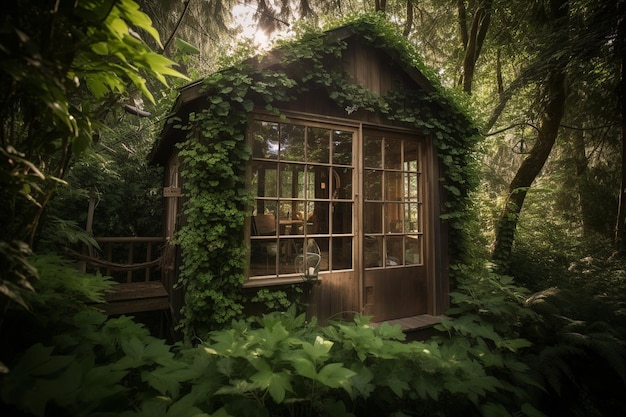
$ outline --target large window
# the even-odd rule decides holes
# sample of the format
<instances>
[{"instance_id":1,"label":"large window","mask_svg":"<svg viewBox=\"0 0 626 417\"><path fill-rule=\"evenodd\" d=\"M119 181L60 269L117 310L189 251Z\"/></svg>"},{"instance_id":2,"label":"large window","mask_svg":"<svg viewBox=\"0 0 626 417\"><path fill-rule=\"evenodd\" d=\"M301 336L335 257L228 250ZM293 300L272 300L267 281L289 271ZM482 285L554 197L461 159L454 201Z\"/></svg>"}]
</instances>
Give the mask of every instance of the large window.
<instances>
[{"instance_id":1,"label":"large window","mask_svg":"<svg viewBox=\"0 0 626 417\"><path fill-rule=\"evenodd\" d=\"M353 269L354 209L353 185L354 177L353 149L355 141L356 130L316 124L301 124L256 120L251 123L249 138L252 148L250 184L254 199L254 206L251 215L250 248L250 279L263 278L297 276L302 273L300 269L302 259L312 252L319 254L319 262L316 266L316 272L332 271Z\"/></svg>"},{"instance_id":2,"label":"large window","mask_svg":"<svg viewBox=\"0 0 626 417\"><path fill-rule=\"evenodd\" d=\"M363 215L363 229L364 233L363 252L365 268L390 268L408 265L419 265L423 263L422 246L423 238L422 213L423 209L422 194L420 142L387 135L367 134L363 137L364 200Z\"/></svg>"}]
</instances>

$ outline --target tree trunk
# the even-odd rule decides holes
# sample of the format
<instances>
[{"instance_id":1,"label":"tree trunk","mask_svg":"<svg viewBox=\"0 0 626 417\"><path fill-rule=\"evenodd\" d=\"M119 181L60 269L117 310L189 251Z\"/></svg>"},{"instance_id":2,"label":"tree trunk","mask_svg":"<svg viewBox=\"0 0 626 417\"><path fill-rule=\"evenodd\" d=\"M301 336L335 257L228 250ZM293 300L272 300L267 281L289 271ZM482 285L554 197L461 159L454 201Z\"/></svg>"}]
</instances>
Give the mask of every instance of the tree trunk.
<instances>
[{"instance_id":1,"label":"tree trunk","mask_svg":"<svg viewBox=\"0 0 626 417\"><path fill-rule=\"evenodd\" d=\"M622 150L621 157L622 161L621 174L621 181L619 195L619 201L616 225L615 230L615 248L621 253L626 252L625 238L626 232L625 228L626 214L626 103L624 96L626 93L626 86L624 81L626 69L626 41L623 40L626 35L626 19L624 16L625 11L624 1L619 3L619 9L620 19L618 25L618 52L621 64L619 89L618 94L619 105L621 109L621 136Z\"/></svg>"},{"instance_id":2,"label":"tree trunk","mask_svg":"<svg viewBox=\"0 0 626 417\"><path fill-rule=\"evenodd\" d=\"M547 99L542 119L540 123L536 141L527 158L523 161L509 187L509 196L496 227L496 235L493 247L493 259L501 270L506 270L509 263L513 245L515 232L521 210L528 190L542 169L555 143L564 111L566 98L565 73L561 71L551 76L546 87Z\"/></svg>"},{"instance_id":3,"label":"tree trunk","mask_svg":"<svg viewBox=\"0 0 626 417\"><path fill-rule=\"evenodd\" d=\"M471 28L467 40L463 65L463 91L471 95L476 64L480 55L489 26L491 15L491 0L485 0L481 2L474 14ZM461 27L461 34L465 30ZM461 16L458 17L460 21Z\"/></svg>"},{"instance_id":4,"label":"tree trunk","mask_svg":"<svg viewBox=\"0 0 626 417\"><path fill-rule=\"evenodd\" d=\"M595 225L593 212L594 202L590 200L589 196L590 186L590 182L588 178L588 163L584 138L583 131L578 130L571 132L570 140L572 144L573 158L575 169L576 189L578 196L578 202L581 215L583 235L588 236L598 228L593 227Z\"/></svg>"},{"instance_id":5,"label":"tree trunk","mask_svg":"<svg viewBox=\"0 0 626 417\"><path fill-rule=\"evenodd\" d=\"M407 13L406 11L407 16L406 21L403 32L403 37L408 37L412 29L414 17L414 11L413 0L407 0L406 9Z\"/></svg>"}]
</instances>

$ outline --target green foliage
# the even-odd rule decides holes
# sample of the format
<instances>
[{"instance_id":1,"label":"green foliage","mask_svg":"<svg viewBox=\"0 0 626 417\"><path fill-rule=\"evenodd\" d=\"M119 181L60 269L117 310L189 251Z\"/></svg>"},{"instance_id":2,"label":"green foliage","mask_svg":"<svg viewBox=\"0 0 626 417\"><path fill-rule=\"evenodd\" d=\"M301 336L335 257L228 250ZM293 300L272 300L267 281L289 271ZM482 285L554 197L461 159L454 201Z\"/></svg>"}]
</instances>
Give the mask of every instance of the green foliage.
<instances>
[{"instance_id":1,"label":"green foliage","mask_svg":"<svg viewBox=\"0 0 626 417\"><path fill-rule=\"evenodd\" d=\"M0 392L0 397L4 404L11 404L18 410L37 416L55 415L84 416L106 413L116 413L132 407L133 399L140 387L135 385L143 372L148 372L156 366L167 364L173 358L169 347L163 341L149 336L148 331L127 317L107 320L105 316L93 311L85 310L74 316L71 329L57 336L52 347L37 343L26 350L8 375L3 377Z\"/></svg>"},{"instance_id":2,"label":"green foliage","mask_svg":"<svg viewBox=\"0 0 626 417\"><path fill-rule=\"evenodd\" d=\"M83 153L90 145L103 108L115 102L124 94L136 88L152 101L153 97L146 87L146 78L153 77L166 86L166 77L186 78L173 68L174 63L149 49L132 28L143 31L158 42L158 34L147 17L134 1L90 0L72 3L62 2L51 4L39 1L21 0L7 5L0 23L0 93L4 99L0 107L0 216L2 223L0 230L0 247L3 270L0 298L2 320L8 303L22 302L15 288L27 288L37 274L26 257L36 240L44 212L59 186L65 185L64 177L73 155Z\"/></svg>"},{"instance_id":3,"label":"green foliage","mask_svg":"<svg viewBox=\"0 0 626 417\"><path fill-rule=\"evenodd\" d=\"M524 359L538 376L538 381L545 389L536 393L537 403L552 414L589 415L622 415L626 410L620 394L626 387L626 327L624 323L625 289L624 260L609 250L610 242L602 236L587 236L583 244L576 235L563 233L556 220L541 222L545 225L541 230L528 226L535 220L531 204L530 209L522 218L522 225L512 257L512 268L518 280L536 291L526 302L540 319L523 329L523 336L534 344Z\"/></svg>"},{"instance_id":4,"label":"green foliage","mask_svg":"<svg viewBox=\"0 0 626 417\"><path fill-rule=\"evenodd\" d=\"M464 112L438 88L434 92L393 90L383 97L347 80L340 65L331 65L347 47L345 42L316 31L302 33L301 39L281 44L281 64L264 70L257 70L245 63L229 67L202 80L208 100L201 110L190 115L188 125L174 125L187 133L186 140L178 145L183 163L182 178L187 199L185 205L186 224L180 230L177 240L183 254L180 282L186 289L187 298L183 310L183 327L188 337L225 324L241 315L246 300L240 291L244 278L246 248L243 241L244 222L250 200L245 187L245 167L250 155L245 139L248 116L255 106L280 114L279 107L312 90L323 90L342 109L348 107L381 114L391 119L410 124L425 136L433 138L443 165L443 186L448 191L443 218L451 225L451 251L456 261L461 262L468 249L463 228L472 216L468 213L469 193L475 186L475 162L471 151L477 140L477 133ZM406 66L423 68L414 49L379 15L362 15L348 22L357 34L373 46L393 51Z\"/></svg>"},{"instance_id":5,"label":"green foliage","mask_svg":"<svg viewBox=\"0 0 626 417\"><path fill-rule=\"evenodd\" d=\"M274 313L242 321L233 321L228 329L211 332L207 340L195 346L181 345L171 347L149 336L146 330L124 317L105 321L103 316L85 311L75 316L72 329L56 338L55 348L37 344L26 351L10 375L4 377L1 392L3 401L38 416L56 412L69 416L101 415L106 412L126 417L207 415L218 416L284 416L307 415L332 416L427 415L433 416L463 415L512 415L501 397L513 388L492 375L491 368L513 367L515 362L503 360L501 364L490 364L478 354L479 347L467 343L406 342L399 328L384 324L378 327L371 326L367 317L357 317L351 322L339 322L320 328L292 310L285 313ZM528 403L522 409L522 415L542 416ZM522 376L526 370L517 368L516 372ZM519 395L523 388L516 388L515 393Z\"/></svg>"}]
</instances>

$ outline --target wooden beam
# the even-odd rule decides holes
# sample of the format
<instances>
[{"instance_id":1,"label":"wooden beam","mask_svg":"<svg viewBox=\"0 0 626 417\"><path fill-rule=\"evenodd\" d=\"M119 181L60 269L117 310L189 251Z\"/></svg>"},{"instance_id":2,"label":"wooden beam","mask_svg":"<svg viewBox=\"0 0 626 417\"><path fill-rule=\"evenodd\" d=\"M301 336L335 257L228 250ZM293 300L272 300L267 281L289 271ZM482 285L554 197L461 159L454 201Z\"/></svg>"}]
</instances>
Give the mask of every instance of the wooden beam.
<instances>
[{"instance_id":1,"label":"wooden beam","mask_svg":"<svg viewBox=\"0 0 626 417\"><path fill-rule=\"evenodd\" d=\"M108 315L125 314L148 311L165 310L169 310L169 295L161 281L150 281L148 282L141 282L121 283L114 286L114 291L105 296L106 303L100 304L97 307L101 309Z\"/></svg>"}]
</instances>

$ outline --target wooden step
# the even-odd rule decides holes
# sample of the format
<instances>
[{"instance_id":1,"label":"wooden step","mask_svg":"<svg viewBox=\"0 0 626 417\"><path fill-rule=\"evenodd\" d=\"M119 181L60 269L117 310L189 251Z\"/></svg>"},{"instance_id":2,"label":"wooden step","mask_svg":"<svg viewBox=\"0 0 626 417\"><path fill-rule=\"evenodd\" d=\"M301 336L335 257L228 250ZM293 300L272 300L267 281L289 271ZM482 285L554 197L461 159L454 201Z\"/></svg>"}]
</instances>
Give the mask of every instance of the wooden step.
<instances>
[{"instance_id":1,"label":"wooden step","mask_svg":"<svg viewBox=\"0 0 626 417\"><path fill-rule=\"evenodd\" d=\"M161 281L149 281L147 282L142 282L120 283L115 285L112 292L105 295L106 304L101 304L97 306L109 315L125 314L148 311L165 310L169 309L169 295Z\"/></svg>"}]
</instances>

